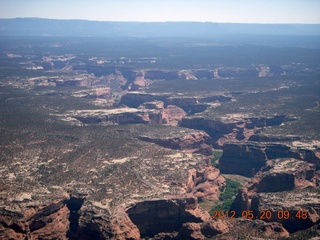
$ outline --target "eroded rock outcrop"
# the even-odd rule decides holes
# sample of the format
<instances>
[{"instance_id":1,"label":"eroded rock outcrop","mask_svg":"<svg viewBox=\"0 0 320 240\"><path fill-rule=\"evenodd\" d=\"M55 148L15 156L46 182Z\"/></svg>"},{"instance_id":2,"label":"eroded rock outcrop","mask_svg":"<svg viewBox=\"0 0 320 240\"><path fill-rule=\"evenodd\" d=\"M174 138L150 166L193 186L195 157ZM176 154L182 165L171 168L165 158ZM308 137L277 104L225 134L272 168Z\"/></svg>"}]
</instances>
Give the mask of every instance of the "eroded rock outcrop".
<instances>
[{"instance_id":1,"label":"eroded rock outcrop","mask_svg":"<svg viewBox=\"0 0 320 240\"><path fill-rule=\"evenodd\" d=\"M160 138L156 136L144 135L139 136L139 139L143 141L155 143L163 147L167 148L183 150L184 152L193 153L198 153L207 156L211 156L212 154L211 139L209 135L204 132L200 131L198 132L191 133L180 135L182 136L173 136L169 138L168 137L164 138Z\"/></svg>"},{"instance_id":2,"label":"eroded rock outcrop","mask_svg":"<svg viewBox=\"0 0 320 240\"><path fill-rule=\"evenodd\" d=\"M266 221L274 222L278 222L282 224L289 232L293 232L311 227L318 223L320 218L320 208L319 203L320 197L320 190L313 188L306 188L302 190L289 191L274 193L260 193L253 196L251 204L251 208L255 214L261 215L261 210L270 211L271 215L271 219L263 219Z\"/></svg>"},{"instance_id":3,"label":"eroded rock outcrop","mask_svg":"<svg viewBox=\"0 0 320 240\"><path fill-rule=\"evenodd\" d=\"M312 179L315 177L316 169L315 165L300 160L299 159L277 159L267 161L267 166L257 173L252 180L240 189L231 207L231 209L236 211L237 215L241 217L242 213L248 210L252 210L254 215L259 218L262 216L264 221L273 222L279 222L290 232L306 229L316 224L319 220L319 215L320 211L319 204L320 197L319 190ZM261 215L267 211L270 211L268 217ZM282 213L286 210L286 218ZM304 214L304 219L299 215Z\"/></svg>"},{"instance_id":4,"label":"eroded rock outcrop","mask_svg":"<svg viewBox=\"0 0 320 240\"><path fill-rule=\"evenodd\" d=\"M137 240L140 239L140 232L136 225L134 224L126 214L124 214L120 217L106 217L102 214L98 214L91 216L86 216L89 214L86 212L82 212L83 214L80 219L79 223L79 227L71 238L72 239L90 240L91 239L108 239L112 240L121 239L133 239Z\"/></svg>"},{"instance_id":5,"label":"eroded rock outcrop","mask_svg":"<svg viewBox=\"0 0 320 240\"><path fill-rule=\"evenodd\" d=\"M101 214L102 209L98 210L93 208L89 210L87 206L83 207L85 199L76 197L71 197L51 202L47 205L37 207L35 206L20 210L22 213L5 209L1 209L0 222L0 239L79 239L83 240L94 239L140 239L140 233L137 227L132 223L130 219L126 214L119 216L111 216L107 211L103 210L105 214Z\"/></svg>"},{"instance_id":6,"label":"eroded rock outcrop","mask_svg":"<svg viewBox=\"0 0 320 240\"><path fill-rule=\"evenodd\" d=\"M217 235L224 233L226 233L230 231L228 224L220 220L212 221L214 220L210 221L209 221L201 223L185 223L180 230L178 235L177 235L176 239L185 240L193 240L212 238Z\"/></svg>"},{"instance_id":7,"label":"eroded rock outcrop","mask_svg":"<svg viewBox=\"0 0 320 240\"><path fill-rule=\"evenodd\" d=\"M175 126L178 125L178 124L182 119L184 117L187 115L185 111L181 108L177 106L173 105L168 105L163 111L163 121L166 125L167 124Z\"/></svg>"},{"instance_id":8,"label":"eroded rock outcrop","mask_svg":"<svg viewBox=\"0 0 320 240\"><path fill-rule=\"evenodd\" d=\"M267 158L264 151L264 147L259 145L253 144L243 144L231 143L223 145L223 154L219 161L219 168L222 173L231 174L237 174L252 177L257 172L264 166L266 165Z\"/></svg>"},{"instance_id":9,"label":"eroded rock outcrop","mask_svg":"<svg viewBox=\"0 0 320 240\"><path fill-rule=\"evenodd\" d=\"M207 222L199 223L185 223L180 230L175 239L187 240L188 239L197 240L212 239L231 240L235 239L244 238L260 239L261 237L269 239L276 239L289 237L289 232L283 227L281 223L275 222L265 222L261 220L230 219L220 219L216 220L212 220Z\"/></svg>"},{"instance_id":10,"label":"eroded rock outcrop","mask_svg":"<svg viewBox=\"0 0 320 240\"><path fill-rule=\"evenodd\" d=\"M187 115L185 111L181 108L177 106L173 105L169 105L166 107L164 106L164 102L160 101L155 101L151 102L146 102L142 104L137 108L142 109L155 109L160 111L162 117L162 121L160 121L164 124L175 126L179 125L178 124L182 119L184 117Z\"/></svg>"},{"instance_id":11,"label":"eroded rock outcrop","mask_svg":"<svg viewBox=\"0 0 320 240\"><path fill-rule=\"evenodd\" d=\"M201 170L192 169L189 171L189 175L187 183L187 192L192 194L194 196L200 201L216 201L219 199L220 189L226 185L226 180L220 175L220 171L216 168L211 167L213 166L208 166Z\"/></svg>"},{"instance_id":12,"label":"eroded rock outcrop","mask_svg":"<svg viewBox=\"0 0 320 240\"><path fill-rule=\"evenodd\" d=\"M136 108L141 105L147 102L161 101L164 102L165 108L169 105L174 105L179 107L183 109L186 113L192 114L204 111L208 106L207 104L218 102L228 102L233 99L229 96L220 95L208 96L186 96L184 95L172 96L172 94L166 93L152 93L136 92L132 91L122 96L120 103L127 106L132 108Z\"/></svg>"},{"instance_id":13,"label":"eroded rock outcrop","mask_svg":"<svg viewBox=\"0 0 320 240\"><path fill-rule=\"evenodd\" d=\"M198 208L197 201L195 198L186 198L184 199L158 200L141 202L129 207L126 211L133 223L137 225L140 231L142 237L149 236L153 236L161 232L172 232L179 231L183 224L189 222L193 222L197 223L207 221L211 218L208 213Z\"/></svg>"},{"instance_id":14,"label":"eroded rock outcrop","mask_svg":"<svg viewBox=\"0 0 320 240\"><path fill-rule=\"evenodd\" d=\"M235 200L232 208L237 210L238 213L244 210L249 210L251 202L251 198L257 193L266 192L276 192L289 191L295 189L300 189L308 187L316 187L315 183L311 180L315 177L316 168L314 164L311 164L301 160L285 158L286 159L279 159L271 160L267 161L267 166L266 166L254 176L254 178L243 187L239 189L239 192Z\"/></svg>"},{"instance_id":15,"label":"eroded rock outcrop","mask_svg":"<svg viewBox=\"0 0 320 240\"><path fill-rule=\"evenodd\" d=\"M214 116L211 118L199 116L188 116L182 119L180 126L195 129L204 130L212 137L213 141L213 146L217 148L221 148L225 143L232 142L244 142L250 139L259 139L256 134L257 131L265 127L271 126L275 126L279 125L284 122L294 120L293 118L289 118L284 115L280 115L260 117L251 116L250 114L226 114L219 117Z\"/></svg>"},{"instance_id":16,"label":"eroded rock outcrop","mask_svg":"<svg viewBox=\"0 0 320 240\"><path fill-rule=\"evenodd\" d=\"M314 164L317 169L320 167L319 148L311 146L311 149L306 146L302 147L296 147L292 145L278 144L261 144L250 142L246 143L226 143L223 147L223 155L220 159L219 163L219 167L222 173L237 174L252 177L263 167L267 165L267 160L270 160L280 158L293 158L298 160L302 160L309 163Z\"/></svg>"},{"instance_id":17,"label":"eroded rock outcrop","mask_svg":"<svg viewBox=\"0 0 320 240\"><path fill-rule=\"evenodd\" d=\"M35 206L31 206L26 209L20 209L20 211L14 211L4 208L0 210L0 230L2 227L2 231L0 231L0 238L3 239L26 239L24 238L33 239L54 239L52 238L61 239L67 239L67 233L70 224L69 217L70 212L67 206L68 199L60 199L39 207Z\"/></svg>"}]
</instances>

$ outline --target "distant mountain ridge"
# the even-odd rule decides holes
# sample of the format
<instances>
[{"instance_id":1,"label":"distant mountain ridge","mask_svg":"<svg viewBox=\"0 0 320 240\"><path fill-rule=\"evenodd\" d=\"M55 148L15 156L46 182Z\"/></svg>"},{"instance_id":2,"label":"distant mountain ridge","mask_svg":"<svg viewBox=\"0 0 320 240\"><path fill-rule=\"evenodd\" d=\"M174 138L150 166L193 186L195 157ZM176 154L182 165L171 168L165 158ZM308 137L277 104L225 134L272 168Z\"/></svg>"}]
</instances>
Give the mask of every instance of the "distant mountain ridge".
<instances>
[{"instance_id":1,"label":"distant mountain ridge","mask_svg":"<svg viewBox=\"0 0 320 240\"><path fill-rule=\"evenodd\" d=\"M202 37L207 37L209 38L224 35L233 35L237 34L248 35L264 35L307 36L320 36L320 24L254 24L232 23L193 22L111 22L80 20L62 20L52 19L30 18L16 18L12 19L0 19L0 36L56 36L95 37Z\"/></svg>"}]
</instances>

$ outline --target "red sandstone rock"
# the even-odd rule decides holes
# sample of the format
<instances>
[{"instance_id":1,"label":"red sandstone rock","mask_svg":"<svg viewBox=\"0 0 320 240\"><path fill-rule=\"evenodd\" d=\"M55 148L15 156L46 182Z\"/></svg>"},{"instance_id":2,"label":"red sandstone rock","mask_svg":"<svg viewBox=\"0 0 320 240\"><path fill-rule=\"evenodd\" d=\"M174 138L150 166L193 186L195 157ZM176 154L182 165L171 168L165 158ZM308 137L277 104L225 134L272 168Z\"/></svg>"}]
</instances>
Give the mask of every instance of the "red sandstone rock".
<instances>
[{"instance_id":1,"label":"red sandstone rock","mask_svg":"<svg viewBox=\"0 0 320 240\"><path fill-rule=\"evenodd\" d=\"M219 189L224 186L225 186L226 182L224 178L220 175L220 171L217 169L210 166L208 167L207 167L201 171L191 170L189 172L189 176L187 184L187 191L190 192L201 201L206 201L210 200L210 201L219 199L220 192Z\"/></svg>"},{"instance_id":2,"label":"red sandstone rock","mask_svg":"<svg viewBox=\"0 0 320 240\"><path fill-rule=\"evenodd\" d=\"M90 221L86 221L82 223L80 219L80 225L78 231L74 234L74 239L84 240L91 239L106 239L110 240L127 239L137 240L140 239L140 234L139 230L136 225L132 223L132 222L128 216L124 214L124 215L119 218L114 218L110 219L102 217L93 217Z\"/></svg>"},{"instance_id":3,"label":"red sandstone rock","mask_svg":"<svg viewBox=\"0 0 320 240\"><path fill-rule=\"evenodd\" d=\"M284 238L289 237L289 233L280 223L274 222L267 223L263 221L259 220L255 220L257 221L254 221L254 225L253 227L260 231L261 231L262 236L266 238L276 238L276 239L280 238Z\"/></svg>"},{"instance_id":4,"label":"red sandstone rock","mask_svg":"<svg viewBox=\"0 0 320 240\"><path fill-rule=\"evenodd\" d=\"M3 209L0 218L0 229L3 228L3 231L0 231L0 239L11 239L9 238L18 239L67 239L67 232L69 228L69 210L65 203L65 199L57 200L48 205L40 207L34 207L29 209L25 211L25 215L4 210Z\"/></svg>"},{"instance_id":5,"label":"red sandstone rock","mask_svg":"<svg viewBox=\"0 0 320 240\"><path fill-rule=\"evenodd\" d=\"M173 105L168 105L167 108L164 109L163 114L163 122L169 125L176 126L182 119L182 118L186 116L186 112L181 108L177 106Z\"/></svg>"},{"instance_id":6,"label":"red sandstone rock","mask_svg":"<svg viewBox=\"0 0 320 240\"><path fill-rule=\"evenodd\" d=\"M130 207L126 211L133 223L137 225L140 231L142 237L147 236L153 236L161 232L171 232L178 231L184 223L191 222L200 222L209 221L210 217L208 213L198 207L197 200L194 198L185 198L183 199L157 200L153 201L147 201L136 204Z\"/></svg>"},{"instance_id":7,"label":"red sandstone rock","mask_svg":"<svg viewBox=\"0 0 320 240\"><path fill-rule=\"evenodd\" d=\"M211 220L206 222L200 223L185 223L180 230L178 236L177 234L177 239L185 240L192 239L196 240L203 239L211 238L219 234L226 233L230 230L229 229L228 225L224 222L220 220L215 221Z\"/></svg>"},{"instance_id":8,"label":"red sandstone rock","mask_svg":"<svg viewBox=\"0 0 320 240\"><path fill-rule=\"evenodd\" d=\"M178 149L189 153L198 153L206 156L210 156L212 155L212 151L211 140L210 136L204 132L200 131L195 132L179 136L174 136L171 138L159 138L151 136L140 136L139 139L143 141L156 143L157 144L163 147L174 149Z\"/></svg>"}]
</instances>

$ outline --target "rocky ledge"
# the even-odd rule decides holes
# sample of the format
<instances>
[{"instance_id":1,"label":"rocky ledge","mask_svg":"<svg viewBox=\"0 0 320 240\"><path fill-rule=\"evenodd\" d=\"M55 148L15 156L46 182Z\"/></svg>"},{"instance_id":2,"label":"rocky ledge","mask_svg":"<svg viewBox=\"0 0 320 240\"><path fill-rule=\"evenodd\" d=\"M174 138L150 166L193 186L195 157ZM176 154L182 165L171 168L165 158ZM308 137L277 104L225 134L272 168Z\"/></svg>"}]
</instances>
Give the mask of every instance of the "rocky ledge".
<instances>
[{"instance_id":1,"label":"rocky ledge","mask_svg":"<svg viewBox=\"0 0 320 240\"><path fill-rule=\"evenodd\" d=\"M180 126L195 129L204 130L212 137L213 141L213 146L216 148L221 148L225 143L232 142L240 142L261 140L264 138L256 134L260 130L263 128L273 126L277 126L285 122L295 120L294 118L289 118L284 115L266 116L256 116L248 114L227 114L217 117L212 117L208 118L200 114L198 115L186 116L181 120ZM277 140L284 141L289 138L281 138L273 136L268 138L268 140Z\"/></svg>"},{"instance_id":2,"label":"rocky ledge","mask_svg":"<svg viewBox=\"0 0 320 240\"><path fill-rule=\"evenodd\" d=\"M130 108L126 107L110 109L81 110L70 111L65 114L60 114L59 116L62 120L74 123L78 125L85 124L121 124L164 124L169 125L176 126L186 114L184 110L177 106L173 105L169 105L166 107L164 107L164 103L160 101L154 101L152 102L146 102L142 104L137 108Z\"/></svg>"},{"instance_id":3,"label":"rocky ledge","mask_svg":"<svg viewBox=\"0 0 320 240\"><path fill-rule=\"evenodd\" d=\"M184 199L177 199L149 201L141 202L129 207L126 211L128 215L134 224L138 227L140 231L141 237L153 236L161 232L175 232L179 231L183 224L189 222L193 222L198 223L211 220L210 219L209 213L198 208L197 201L195 198L186 198Z\"/></svg>"},{"instance_id":4,"label":"rocky ledge","mask_svg":"<svg viewBox=\"0 0 320 240\"><path fill-rule=\"evenodd\" d=\"M268 222L276 222L281 223L288 232L293 232L311 227L318 223L320 211L319 205L320 195L319 189L317 185L317 174L315 164L291 158L283 158L281 159L269 160L264 168L256 174L254 178L240 189L230 209L236 211L238 217L242 217L248 210L252 210L254 216ZM302 218L301 213L304 217Z\"/></svg>"},{"instance_id":5,"label":"rocky ledge","mask_svg":"<svg viewBox=\"0 0 320 240\"><path fill-rule=\"evenodd\" d=\"M142 135L138 137L140 140L157 144L161 146L166 148L183 150L184 152L191 153L198 153L207 156L211 156L212 154L211 139L209 135L204 132L201 131L195 132L190 131L190 133L181 135L182 136L174 136L170 137L160 138L156 136L146 135Z\"/></svg>"},{"instance_id":6,"label":"rocky ledge","mask_svg":"<svg viewBox=\"0 0 320 240\"><path fill-rule=\"evenodd\" d=\"M226 143L223 147L223 155L219 161L219 168L222 173L231 174L237 174L252 177L263 167L267 165L267 161L270 160L280 158L293 158L311 163L315 165L318 170L320 167L320 147L319 143L313 142L301 144L298 142L294 142L290 144L274 144L276 143L265 144L250 142L244 143Z\"/></svg>"},{"instance_id":7,"label":"rocky ledge","mask_svg":"<svg viewBox=\"0 0 320 240\"><path fill-rule=\"evenodd\" d=\"M172 94L166 93L155 93L133 92L129 92L122 97L120 103L129 107L135 108L142 104L146 102L159 101L163 101L165 106L172 105L178 106L188 113L191 114L204 111L210 104L217 102L228 102L232 100L232 97L223 95L194 96L183 95L177 96L172 96Z\"/></svg>"}]
</instances>

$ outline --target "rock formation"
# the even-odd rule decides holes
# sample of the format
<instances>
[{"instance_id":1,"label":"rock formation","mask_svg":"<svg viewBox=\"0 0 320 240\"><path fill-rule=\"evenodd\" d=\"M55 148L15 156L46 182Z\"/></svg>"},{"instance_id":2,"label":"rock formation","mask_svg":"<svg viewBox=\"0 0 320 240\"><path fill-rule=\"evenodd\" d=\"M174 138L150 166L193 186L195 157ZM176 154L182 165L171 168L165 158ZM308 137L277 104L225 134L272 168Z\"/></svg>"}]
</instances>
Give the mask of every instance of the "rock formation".
<instances>
[{"instance_id":1,"label":"rock formation","mask_svg":"<svg viewBox=\"0 0 320 240\"><path fill-rule=\"evenodd\" d=\"M184 152L193 153L198 153L207 156L211 156L212 154L211 139L209 135L204 132L200 131L201 132L194 133L190 132L189 134L185 134L181 136L175 136L168 138L169 137L163 138L159 138L155 136L151 136L143 135L139 136L139 139L143 141L155 143L161 146L166 148L183 150Z\"/></svg>"},{"instance_id":2,"label":"rock formation","mask_svg":"<svg viewBox=\"0 0 320 240\"><path fill-rule=\"evenodd\" d=\"M213 141L213 146L217 148L221 148L227 142L239 142L248 141L251 137L251 140L259 139L255 133L259 130L265 127L271 126L275 126L279 125L284 122L294 120L294 118L289 118L284 115L279 115L263 117L257 117L251 116L247 114L227 114L222 116L216 117L208 117L200 116L206 114L202 114L199 116L196 115L184 117L179 125L181 126L194 129L204 130L212 137Z\"/></svg>"},{"instance_id":3,"label":"rock formation","mask_svg":"<svg viewBox=\"0 0 320 240\"><path fill-rule=\"evenodd\" d=\"M129 107L136 108L141 105L147 102L160 101L164 102L164 106L173 105L177 106L181 108L188 113L191 114L204 111L208 107L207 103L220 102L226 102L231 101L232 97L222 95L206 96L171 96L171 94L165 93L152 93L136 92L132 91L122 96L120 103Z\"/></svg>"},{"instance_id":4,"label":"rock formation","mask_svg":"<svg viewBox=\"0 0 320 240\"><path fill-rule=\"evenodd\" d=\"M278 144L263 144L251 142L245 143L226 143L223 147L224 152L219 162L219 168L222 173L237 174L252 177L263 167L267 165L267 160L275 159L280 158L294 158L300 160L302 160L315 165L318 170L320 165L319 150L318 150L312 146L308 146L306 143L304 147L296 147L292 145Z\"/></svg>"},{"instance_id":5,"label":"rock formation","mask_svg":"<svg viewBox=\"0 0 320 240\"><path fill-rule=\"evenodd\" d=\"M297 232L295 231L306 229L313 226L318 223L320 219L319 196L320 192L319 189L310 188L306 188L302 190L289 191L274 193L260 193L252 197L251 208L255 214L261 214L262 210L269 211L271 215L271 219L263 219L266 221L272 221L281 223L285 229L289 232Z\"/></svg>"},{"instance_id":6,"label":"rock formation","mask_svg":"<svg viewBox=\"0 0 320 240\"><path fill-rule=\"evenodd\" d=\"M240 189L231 207L240 218L245 211L252 210L255 216L269 222L279 222L290 232L305 229L315 225L319 221L320 207L319 209L320 192L312 180L315 176L316 172L316 165L304 161L293 159L277 159L267 161L267 166L257 173L253 179ZM266 217L265 213L267 210L269 215ZM303 218L299 215L304 214ZM284 210L286 215L284 216Z\"/></svg>"},{"instance_id":7,"label":"rock formation","mask_svg":"<svg viewBox=\"0 0 320 240\"><path fill-rule=\"evenodd\" d=\"M213 166L209 166L202 169L200 170L192 169L189 171L189 175L187 185L187 192L192 193L193 196L197 197L199 201L217 201L219 198L220 192L220 188L224 187L226 184L226 180L220 175L220 171L218 169L211 167Z\"/></svg>"},{"instance_id":8,"label":"rock formation","mask_svg":"<svg viewBox=\"0 0 320 240\"><path fill-rule=\"evenodd\" d=\"M128 208L126 211L128 215L134 224L138 226L142 237L153 236L161 232L172 232L179 231L183 224L189 222L201 222L208 221L210 218L209 214L205 211L199 209L197 205L197 200L194 198L188 198L184 199L157 200L153 201L145 201L134 205Z\"/></svg>"},{"instance_id":9,"label":"rock formation","mask_svg":"<svg viewBox=\"0 0 320 240\"><path fill-rule=\"evenodd\" d=\"M230 231L229 226L224 222L220 220L215 220L217 221L209 221L201 223L197 223L191 222L183 224L183 225L178 234L176 238L176 239L183 240L188 240L195 239L193 240L212 238L219 234L226 233Z\"/></svg>"}]
</instances>

